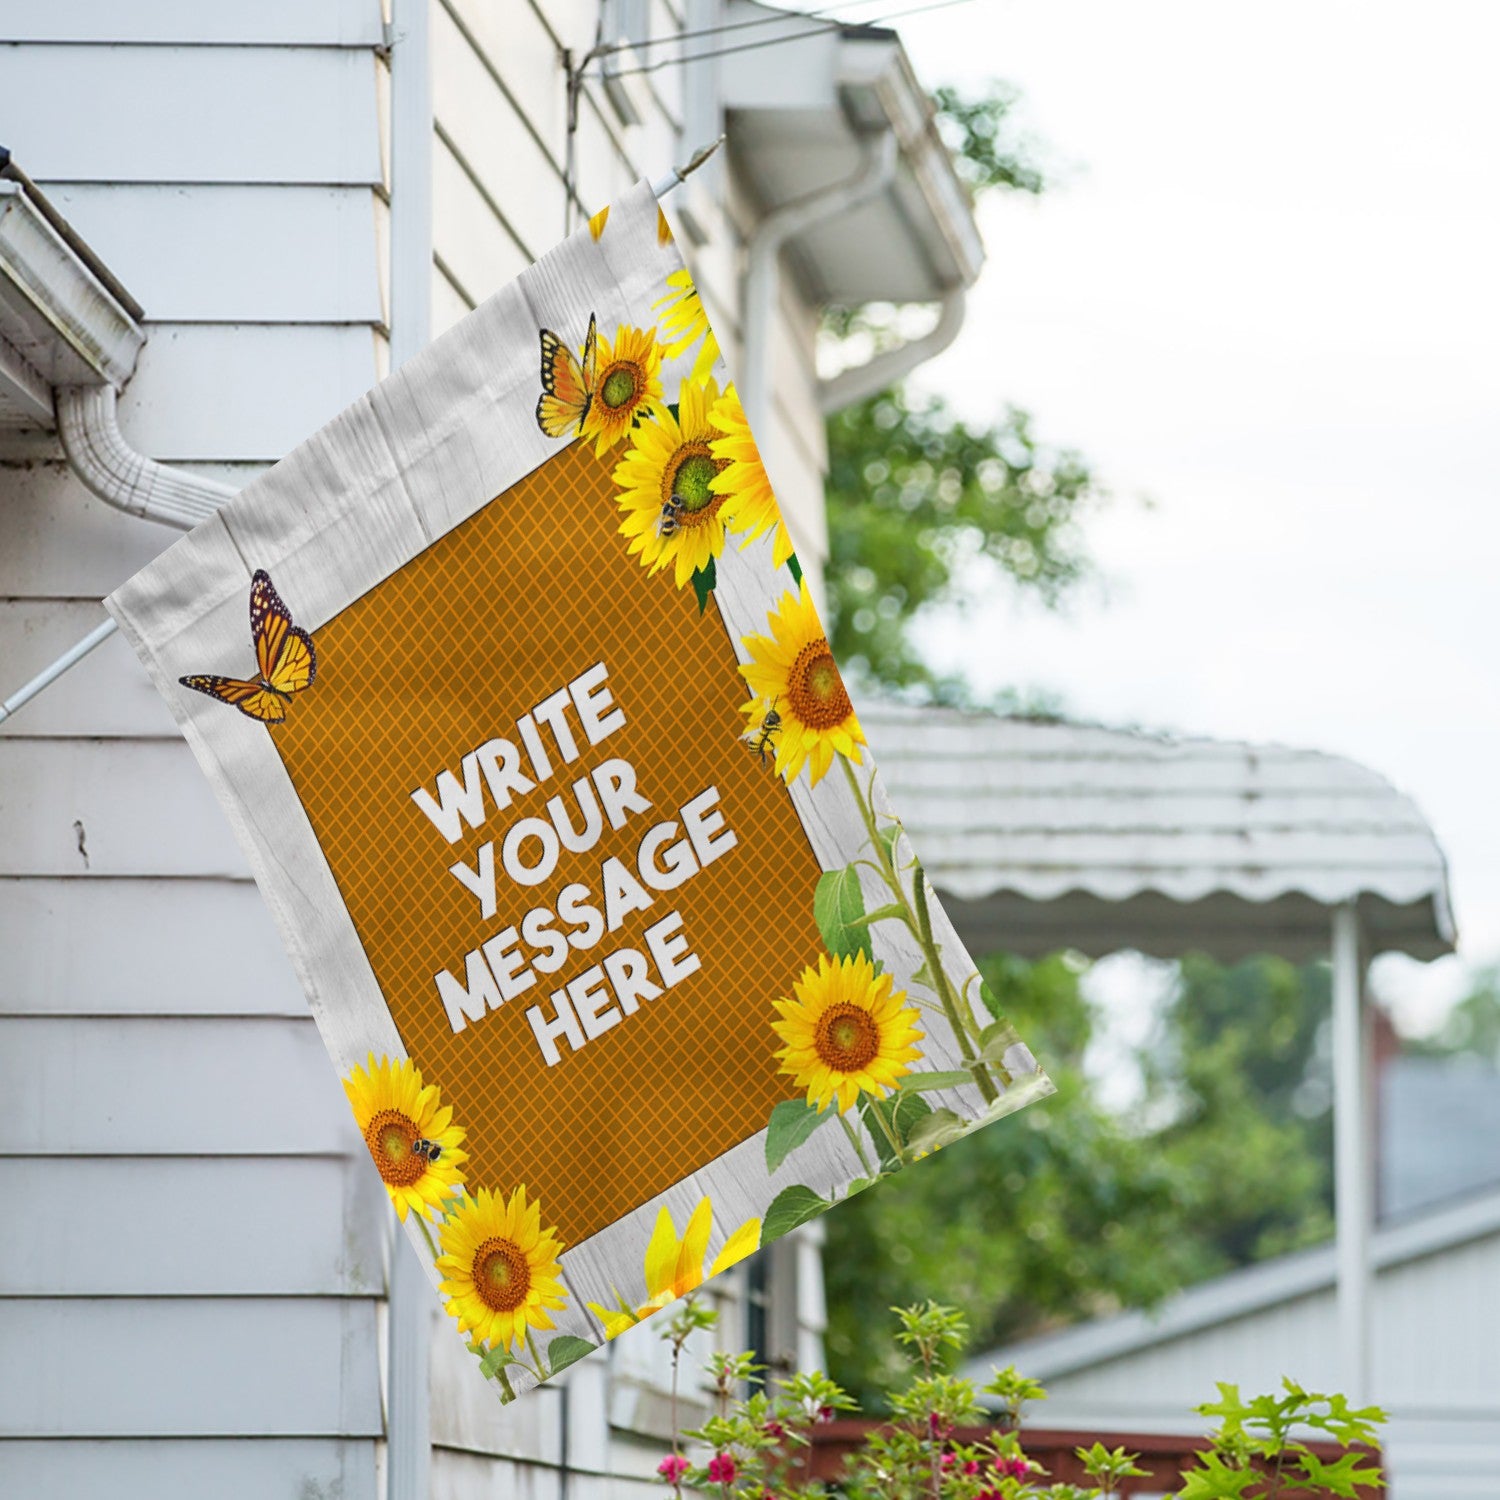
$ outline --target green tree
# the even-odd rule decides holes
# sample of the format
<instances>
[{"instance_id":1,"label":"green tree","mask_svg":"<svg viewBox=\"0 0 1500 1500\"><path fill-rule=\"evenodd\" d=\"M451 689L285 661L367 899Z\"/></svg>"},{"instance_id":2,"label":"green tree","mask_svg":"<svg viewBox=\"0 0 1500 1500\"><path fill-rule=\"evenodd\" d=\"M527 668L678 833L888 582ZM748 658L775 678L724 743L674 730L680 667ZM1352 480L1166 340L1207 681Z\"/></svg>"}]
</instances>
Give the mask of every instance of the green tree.
<instances>
[{"instance_id":1,"label":"green tree","mask_svg":"<svg viewBox=\"0 0 1500 1500\"><path fill-rule=\"evenodd\" d=\"M1331 1003L1329 967L1321 962L1299 968L1279 958L1261 956L1226 969L1199 954L1181 961L1178 986L1163 1018L1160 1042L1144 1059L1148 1100L1171 1121L1153 1133L1164 1167L1187 1189L1210 1270L1245 1264L1320 1241L1332 1235L1332 1159L1331 1059L1320 1043L1326 1033Z\"/></svg>"},{"instance_id":2,"label":"green tree","mask_svg":"<svg viewBox=\"0 0 1500 1500\"><path fill-rule=\"evenodd\" d=\"M1028 414L1011 407L997 424L973 424L958 417L943 397L896 387L838 413L828 424L830 464L826 493L830 548L827 582L832 646L854 679L952 701L968 696L961 678L940 676L924 661L911 641L912 622L926 609L970 601L986 569L1052 604L1082 575L1086 563L1078 519L1099 493L1087 465L1075 455L1048 451L1036 442Z\"/></svg>"},{"instance_id":3,"label":"green tree","mask_svg":"<svg viewBox=\"0 0 1500 1500\"><path fill-rule=\"evenodd\" d=\"M1403 1038L1403 1049L1415 1055L1440 1058L1466 1056L1482 1059L1493 1067L1500 1067L1500 967L1488 966L1473 971L1468 992L1449 1012L1439 1027L1430 1034Z\"/></svg>"},{"instance_id":4,"label":"green tree","mask_svg":"<svg viewBox=\"0 0 1500 1500\"><path fill-rule=\"evenodd\" d=\"M1121 1117L1101 1107L1085 1074L1085 1058L1098 1041L1100 1017L1081 987L1084 961L1061 954L1034 964L996 955L981 963L995 1007L1009 1015L1057 1083L1059 1095L956 1144L843 1207L828 1219L829 1361L838 1379L863 1396L890 1378L889 1352L875 1334L886 1308L934 1293L962 1308L981 1347L1125 1307L1149 1306L1179 1286L1329 1235L1328 1119L1320 1032L1328 1013L1328 979L1323 965L1298 970L1275 959L1257 959L1226 969L1198 956L1184 961L1176 990L1143 1054L1110 1062L1141 1070L1140 1104Z\"/></svg>"},{"instance_id":5,"label":"green tree","mask_svg":"<svg viewBox=\"0 0 1500 1500\"><path fill-rule=\"evenodd\" d=\"M944 397L899 385L845 409L828 420L830 468L825 496L831 549L827 571L830 638L839 660L855 680L943 701L963 701L970 693L961 675L941 676L924 661L911 642L911 626L922 613L944 605L964 605L1004 580L1052 605L1085 573L1086 558L1079 521L1103 493L1082 457L1038 442L1028 413L1008 406L988 421L965 420ZM1039 194L1046 183L1033 149L1013 128L1017 91L998 82L975 96L939 88L934 99L940 129L953 151L958 171L976 195L998 190ZM859 340L876 350L896 341L904 310L876 307L833 311L824 329L831 341Z\"/></svg>"}]
</instances>

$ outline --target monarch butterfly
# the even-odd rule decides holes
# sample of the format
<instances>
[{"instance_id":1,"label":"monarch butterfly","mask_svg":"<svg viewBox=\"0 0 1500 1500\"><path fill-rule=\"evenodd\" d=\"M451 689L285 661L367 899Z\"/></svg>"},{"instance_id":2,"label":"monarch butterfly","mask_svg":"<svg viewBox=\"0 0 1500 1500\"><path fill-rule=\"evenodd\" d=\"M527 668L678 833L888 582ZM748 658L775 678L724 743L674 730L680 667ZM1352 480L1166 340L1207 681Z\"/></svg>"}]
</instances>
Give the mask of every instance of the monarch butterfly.
<instances>
[{"instance_id":1,"label":"monarch butterfly","mask_svg":"<svg viewBox=\"0 0 1500 1500\"><path fill-rule=\"evenodd\" d=\"M595 316L591 314L581 365L557 334L547 329L540 330L542 393L536 409L537 422L545 435L554 438L579 435L592 406L597 365L597 333Z\"/></svg>"},{"instance_id":2,"label":"monarch butterfly","mask_svg":"<svg viewBox=\"0 0 1500 1500\"><path fill-rule=\"evenodd\" d=\"M216 675L200 674L179 678L180 684L234 706L249 717L264 723L281 723L285 719L292 695L310 686L316 675L316 654L310 634L296 626L265 570L256 570L250 588L250 627L259 671L255 679L249 681Z\"/></svg>"}]
</instances>

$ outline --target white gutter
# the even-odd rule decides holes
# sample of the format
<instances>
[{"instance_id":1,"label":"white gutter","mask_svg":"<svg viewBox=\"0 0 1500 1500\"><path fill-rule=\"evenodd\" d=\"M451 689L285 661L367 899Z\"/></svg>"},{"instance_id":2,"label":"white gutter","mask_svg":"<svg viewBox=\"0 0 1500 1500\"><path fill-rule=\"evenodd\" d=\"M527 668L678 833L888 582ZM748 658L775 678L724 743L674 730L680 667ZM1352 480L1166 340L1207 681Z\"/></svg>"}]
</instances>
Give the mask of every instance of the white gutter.
<instances>
[{"instance_id":1,"label":"white gutter","mask_svg":"<svg viewBox=\"0 0 1500 1500\"><path fill-rule=\"evenodd\" d=\"M897 143L894 131L884 129L865 144L861 165L851 177L776 208L760 220L748 243L744 295L744 341L741 365L741 398L751 430L765 437L769 429L770 403L769 376L770 342L779 294L779 254L788 241L806 229L857 206L883 191L894 178L897 160Z\"/></svg>"},{"instance_id":2,"label":"white gutter","mask_svg":"<svg viewBox=\"0 0 1500 1500\"><path fill-rule=\"evenodd\" d=\"M938 321L932 330L819 383L818 396L820 410L827 416L872 396L901 380L915 368L943 351L953 342L963 325L966 309L966 293L964 287L953 287L941 299Z\"/></svg>"}]
</instances>

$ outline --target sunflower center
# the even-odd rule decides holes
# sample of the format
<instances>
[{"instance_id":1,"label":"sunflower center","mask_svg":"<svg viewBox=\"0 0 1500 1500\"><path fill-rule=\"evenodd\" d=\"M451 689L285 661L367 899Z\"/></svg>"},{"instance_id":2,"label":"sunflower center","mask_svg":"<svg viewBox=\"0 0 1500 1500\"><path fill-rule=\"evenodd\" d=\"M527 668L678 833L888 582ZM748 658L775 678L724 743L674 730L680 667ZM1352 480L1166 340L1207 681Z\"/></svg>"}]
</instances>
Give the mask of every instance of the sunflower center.
<instances>
[{"instance_id":1,"label":"sunflower center","mask_svg":"<svg viewBox=\"0 0 1500 1500\"><path fill-rule=\"evenodd\" d=\"M641 371L633 362L615 364L606 374L599 391L600 398L605 406L613 411L629 406L636 400L643 383Z\"/></svg>"},{"instance_id":2,"label":"sunflower center","mask_svg":"<svg viewBox=\"0 0 1500 1500\"><path fill-rule=\"evenodd\" d=\"M821 1061L836 1073L855 1073L864 1068L877 1054L879 1038L875 1023L869 1012L848 1002L832 1006L819 1018L815 1028L814 1045Z\"/></svg>"},{"instance_id":3,"label":"sunflower center","mask_svg":"<svg viewBox=\"0 0 1500 1500\"><path fill-rule=\"evenodd\" d=\"M701 525L716 514L723 499L710 488L711 482L727 465L727 461L714 458L706 441L692 440L681 444L665 466L662 477L663 503L675 502L679 510L678 525Z\"/></svg>"},{"instance_id":4,"label":"sunflower center","mask_svg":"<svg viewBox=\"0 0 1500 1500\"><path fill-rule=\"evenodd\" d=\"M514 1241L503 1238L492 1238L483 1242L474 1254L472 1265L474 1285L482 1301L494 1311L513 1311L524 1303L531 1287L531 1269L524 1253Z\"/></svg>"},{"instance_id":5,"label":"sunflower center","mask_svg":"<svg viewBox=\"0 0 1500 1500\"><path fill-rule=\"evenodd\" d=\"M402 1112L387 1108L373 1116L364 1130L365 1140L383 1179L388 1185L410 1187L419 1182L429 1166L427 1158L411 1149L419 1134L415 1123Z\"/></svg>"},{"instance_id":6,"label":"sunflower center","mask_svg":"<svg viewBox=\"0 0 1500 1500\"><path fill-rule=\"evenodd\" d=\"M843 723L852 713L852 706L826 639L819 638L802 647L788 674L788 695L793 712L802 724L815 729L827 729Z\"/></svg>"}]
</instances>

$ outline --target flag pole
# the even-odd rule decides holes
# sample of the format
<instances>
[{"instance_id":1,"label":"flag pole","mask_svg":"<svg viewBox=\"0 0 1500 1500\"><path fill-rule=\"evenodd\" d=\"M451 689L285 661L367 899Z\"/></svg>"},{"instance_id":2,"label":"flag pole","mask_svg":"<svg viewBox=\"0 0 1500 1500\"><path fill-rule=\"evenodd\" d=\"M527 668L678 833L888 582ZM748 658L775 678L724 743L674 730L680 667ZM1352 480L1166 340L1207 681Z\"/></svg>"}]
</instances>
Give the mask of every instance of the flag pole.
<instances>
[{"instance_id":1,"label":"flag pole","mask_svg":"<svg viewBox=\"0 0 1500 1500\"><path fill-rule=\"evenodd\" d=\"M118 630L116 620L108 618L0 703L0 724L4 722L66 673ZM722 136L698 149L684 165L675 167L651 184L652 191L658 199L665 197L708 160L723 144L726 137Z\"/></svg>"}]
</instances>

